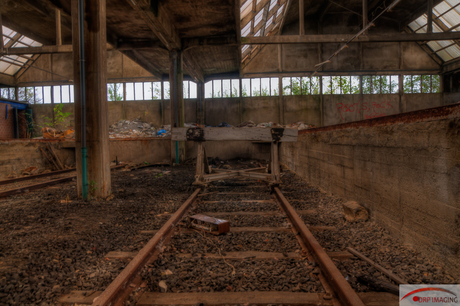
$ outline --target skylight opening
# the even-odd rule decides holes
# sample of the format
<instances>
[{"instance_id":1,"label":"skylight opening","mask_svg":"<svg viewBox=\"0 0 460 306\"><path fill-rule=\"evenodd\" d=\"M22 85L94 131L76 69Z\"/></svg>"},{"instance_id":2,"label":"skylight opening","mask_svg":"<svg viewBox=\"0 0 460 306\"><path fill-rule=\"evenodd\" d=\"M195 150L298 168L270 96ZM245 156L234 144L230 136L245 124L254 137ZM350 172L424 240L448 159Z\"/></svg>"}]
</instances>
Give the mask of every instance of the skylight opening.
<instances>
[{"instance_id":1,"label":"skylight opening","mask_svg":"<svg viewBox=\"0 0 460 306\"><path fill-rule=\"evenodd\" d=\"M251 21L242 29L241 34L241 36L244 37L248 36L250 34L252 23L252 21Z\"/></svg>"},{"instance_id":2,"label":"skylight opening","mask_svg":"<svg viewBox=\"0 0 460 306\"><path fill-rule=\"evenodd\" d=\"M252 11L252 6L253 0L248 0L241 6L240 11L240 18L242 19Z\"/></svg>"},{"instance_id":3,"label":"skylight opening","mask_svg":"<svg viewBox=\"0 0 460 306\"><path fill-rule=\"evenodd\" d=\"M30 64L33 60L33 55L29 54L25 55L7 55L0 57L0 73L10 75L14 75L23 67ZM42 46L42 44L7 27L4 26L2 27L3 35L4 48L19 48L34 47L38 47Z\"/></svg>"},{"instance_id":4,"label":"skylight opening","mask_svg":"<svg viewBox=\"0 0 460 306\"><path fill-rule=\"evenodd\" d=\"M261 22L263 17L264 9L261 9L259 13L255 16L254 23L254 27L258 27L256 26Z\"/></svg>"},{"instance_id":5,"label":"skylight opening","mask_svg":"<svg viewBox=\"0 0 460 306\"><path fill-rule=\"evenodd\" d=\"M277 3L277 0L271 0L270 7L269 8L269 12L274 8Z\"/></svg>"},{"instance_id":6,"label":"skylight opening","mask_svg":"<svg viewBox=\"0 0 460 306\"><path fill-rule=\"evenodd\" d=\"M439 33L460 30L460 2L457 0L445 0L433 8L433 33ZM443 41L433 41L427 42L427 46L445 62L458 58L460 58L460 46L458 41L448 40ZM409 24L408 27L416 33L427 33L427 14L424 14Z\"/></svg>"}]
</instances>

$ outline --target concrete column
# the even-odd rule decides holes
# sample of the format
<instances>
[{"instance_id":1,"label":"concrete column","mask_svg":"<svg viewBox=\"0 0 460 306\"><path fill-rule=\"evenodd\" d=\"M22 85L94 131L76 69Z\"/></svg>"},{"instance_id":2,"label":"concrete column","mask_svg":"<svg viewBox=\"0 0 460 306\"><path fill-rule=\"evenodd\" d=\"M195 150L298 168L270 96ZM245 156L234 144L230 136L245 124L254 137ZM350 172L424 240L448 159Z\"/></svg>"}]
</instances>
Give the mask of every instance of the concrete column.
<instances>
[{"instance_id":1,"label":"concrete column","mask_svg":"<svg viewBox=\"0 0 460 306\"><path fill-rule=\"evenodd\" d=\"M185 116L184 111L183 86L183 62L182 51L174 50L170 52L170 69L169 73L170 85L170 93L171 115L171 130L177 127L184 127ZM176 163L185 160L185 143L172 141L171 144L171 163ZM178 151L178 159L176 156Z\"/></svg>"},{"instance_id":2,"label":"concrete column","mask_svg":"<svg viewBox=\"0 0 460 306\"><path fill-rule=\"evenodd\" d=\"M284 108L283 89L282 78L281 76L278 78L279 82L279 123L282 125L284 125Z\"/></svg>"},{"instance_id":3,"label":"concrete column","mask_svg":"<svg viewBox=\"0 0 460 306\"><path fill-rule=\"evenodd\" d=\"M78 193L81 197L82 185L81 158L81 148L82 130L81 123L82 113L81 109L82 99L86 99L86 114L87 160L88 194L94 197L107 197L111 191L110 162L109 155L107 87L107 44L106 21L106 0L85 0L85 19L87 27L85 31L85 41L86 97L81 97L79 45L78 0L72 0L72 31L75 101L76 160L77 172L77 187Z\"/></svg>"},{"instance_id":4,"label":"concrete column","mask_svg":"<svg viewBox=\"0 0 460 306\"><path fill-rule=\"evenodd\" d=\"M198 82L197 85L197 89L198 107L199 111L198 112L199 116L198 121L200 125L205 125L205 100L204 95L205 97L205 92L204 87L205 87L203 82Z\"/></svg>"}]
</instances>

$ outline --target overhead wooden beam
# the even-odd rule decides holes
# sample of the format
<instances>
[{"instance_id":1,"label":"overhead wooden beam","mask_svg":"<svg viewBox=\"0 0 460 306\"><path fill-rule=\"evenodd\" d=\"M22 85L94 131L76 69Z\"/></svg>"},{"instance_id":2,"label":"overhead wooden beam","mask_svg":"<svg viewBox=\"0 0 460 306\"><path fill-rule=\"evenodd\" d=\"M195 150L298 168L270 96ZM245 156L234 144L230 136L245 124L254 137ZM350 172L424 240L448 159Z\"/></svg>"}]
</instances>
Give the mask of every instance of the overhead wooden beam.
<instances>
[{"instance_id":1,"label":"overhead wooden beam","mask_svg":"<svg viewBox=\"0 0 460 306\"><path fill-rule=\"evenodd\" d=\"M49 45L53 44L53 41L36 34L37 33L32 32L28 29L18 25L15 21L16 20L10 20L8 15L3 15L2 21L4 26L5 26L17 32L43 44Z\"/></svg>"},{"instance_id":2,"label":"overhead wooden beam","mask_svg":"<svg viewBox=\"0 0 460 306\"><path fill-rule=\"evenodd\" d=\"M299 35L304 35L305 33L305 27L304 23L305 19L304 14L305 16L304 1L305 0L299 0Z\"/></svg>"},{"instance_id":3,"label":"overhead wooden beam","mask_svg":"<svg viewBox=\"0 0 460 306\"><path fill-rule=\"evenodd\" d=\"M184 52L183 57L183 64L189 75L197 82L204 82L204 75L202 70L200 66L196 61L191 54L187 53Z\"/></svg>"},{"instance_id":4,"label":"overhead wooden beam","mask_svg":"<svg viewBox=\"0 0 460 306\"><path fill-rule=\"evenodd\" d=\"M207 37L195 38L190 38L182 39L182 47L184 51L192 48L204 46L238 46L238 40L237 35L232 35L228 36Z\"/></svg>"},{"instance_id":5,"label":"overhead wooden beam","mask_svg":"<svg viewBox=\"0 0 460 306\"><path fill-rule=\"evenodd\" d=\"M427 22L427 33L432 33L433 31L433 18L432 14L433 4L433 0L428 0L427 3L427 17L428 15Z\"/></svg>"},{"instance_id":6,"label":"overhead wooden beam","mask_svg":"<svg viewBox=\"0 0 460 306\"><path fill-rule=\"evenodd\" d=\"M363 28L365 28L367 26L368 22L368 0L362 0L362 6ZM368 32L364 33L367 34L367 33Z\"/></svg>"},{"instance_id":7,"label":"overhead wooden beam","mask_svg":"<svg viewBox=\"0 0 460 306\"><path fill-rule=\"evenodd\" d=\"M247 44L294 44L317 43L345 43L351 39L353 35L334 34L334 35L289 35L260 37L242 37L240 42L244 45ZM354 39L351 43L366 42L410 42L425 41L448 40L453 40L460 39L460 32L449 32L447 33L432 33L410 34L398 33L398 34L366 35L362 35Z\"/></svg>"},{"instance_id":8,"label":"overhead wooden beam","mask_svg":"<svg viewBox=\"0 0 460 306\"><path fill-rule=\"evenodd\" d=\"M3 53L4 48L3 39L3 29L2 24L3 26L2 19L2 15L1 6L0 8L0 40L1 38L0 45L0 53Z\"/></svg>"},{"instance_id":9,"label":"overhead wooden beam","mask_svg":"<svg viewBox=\"0 0 460 306\"><path fill-rule=\"evenodd\" d=\"M61 46L62 44L62 37L61 14L61 10L57 8L55 8L56 29L56 44L57 46Z\"/></svg>"},{"instance_id":10,"label":"overhead wooden beam","mask_svg":"<svg viewBox=\"0 0 460 306\"><path fill-rule=\"evenodd\" d=\"M159 1L138 0L134 1L130 0L126 0L129 5L136 11L138 12L140 16L146 23L151 30L166 47L169 50L181 50L181 42L177 31L172 21Z\"/></svg>"}]
</instances>

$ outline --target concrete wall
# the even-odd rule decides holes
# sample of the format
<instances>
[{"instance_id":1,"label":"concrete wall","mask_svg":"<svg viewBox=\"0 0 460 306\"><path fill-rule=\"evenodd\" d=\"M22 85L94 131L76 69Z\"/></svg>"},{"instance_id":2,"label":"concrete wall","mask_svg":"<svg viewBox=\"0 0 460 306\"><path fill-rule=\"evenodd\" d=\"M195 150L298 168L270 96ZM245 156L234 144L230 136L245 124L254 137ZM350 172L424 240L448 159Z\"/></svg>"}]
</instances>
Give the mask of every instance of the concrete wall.
<instances>
[{"instance_id":1,"label":"concrete wall","mask_svg":"<svg viewBox=\"0 0 460 306\"><path fill-rule=\"evenodd\" d=\"M450 269L455 268L460 273L460 209L460 105L440 108L334 126L302 131L297 143L282 143L280 152L281 162L311 183L331 193L349 200L357 200L369 210L374 220L390 231L393 236L400 238L403 242L414 246L428 255L433 255Z\"/></svg>"},{"instance_id":2,"label":"concrete wall","mask_svg":"<svg viewBox=\"0 0 460 306\"><path fill-rule=\"evenodd\" d=\"M57 83L55 84L72 83L68 80L73 80L72 57L72 53L60 53L56 54L43 54L33 63L31 68L28 69L23 73L19 75L17 81L19 86L38 83L42 85ZM120 52L115 50L107 51L107 78L111 81L115 81L118 79L125 79L129 78L134 80L137 79L149 79L153 80L153 76L151 74L128 57ZM37 67L37 69L32 67Z\"/></svg>"},{"instance_id":3,"label":"concrete wall","mask_svg":"<svg viewBox=\"0 0 460 306\"><path fill-rule=\"evenodd\" d=\"M441 71L441 66L435 61L415 42L391 43L352 43L324 66L320 73L337 72L350 72L350 74L371 74L379 72L403 70L410 71L429 71L435 74ZM243 76L260 73L272 73L276 74L301 73L308 75L316 69L314 65L324 62L339 49L340 43L330 43L326 44L284 44L279 49L277 45L264 45L259 54L243 67ZM355 34L358 28L359 21L351 25L348 16L334 14L326 16L319 27L316 19L305 20L305 35L328 34ZM369 34L383 34L400 33L398 21L391 24L380 24L376 27L369 30ZM300 25L296 22L283 27L283 35L298 35Z\"/></svg>"}]
</instances>

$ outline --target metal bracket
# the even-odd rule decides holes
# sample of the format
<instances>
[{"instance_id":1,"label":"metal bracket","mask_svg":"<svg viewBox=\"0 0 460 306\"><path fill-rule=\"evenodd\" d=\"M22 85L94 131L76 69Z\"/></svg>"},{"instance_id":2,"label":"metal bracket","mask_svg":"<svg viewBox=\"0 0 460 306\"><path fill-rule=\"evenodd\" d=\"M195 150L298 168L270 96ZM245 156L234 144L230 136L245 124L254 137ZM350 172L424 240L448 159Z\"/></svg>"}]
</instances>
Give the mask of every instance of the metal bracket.
<instances>
[{"instance_id":1,"label":"metal bracket","mask_svg":"<svg viewBox=\"0 0 460 306\"><path fill-rule=\"evenodd\" d=\"M204 130L200 128L189 128L187 131L186 135L187 141L205 141L204 136Z\"/></svg>"},{"instance_id":2,"label":"metal bracket","mask_svg":"<svg viewBox=\"0 0 460 306\"><path fill-rule=\"evenodd\" d=\"M283 136L284 132L284 128L272 128L271 130L272 140L275 142L279 142Z\"/></svg>"}]
</instances>

